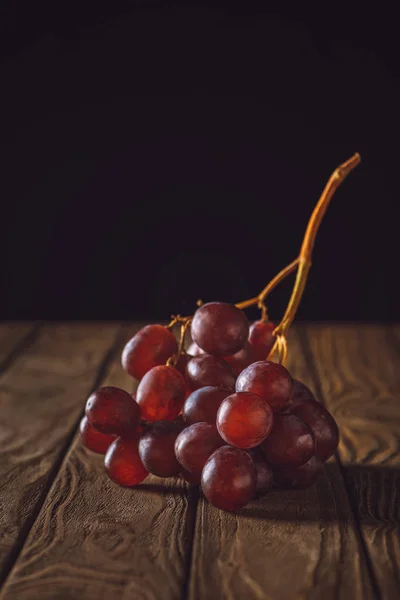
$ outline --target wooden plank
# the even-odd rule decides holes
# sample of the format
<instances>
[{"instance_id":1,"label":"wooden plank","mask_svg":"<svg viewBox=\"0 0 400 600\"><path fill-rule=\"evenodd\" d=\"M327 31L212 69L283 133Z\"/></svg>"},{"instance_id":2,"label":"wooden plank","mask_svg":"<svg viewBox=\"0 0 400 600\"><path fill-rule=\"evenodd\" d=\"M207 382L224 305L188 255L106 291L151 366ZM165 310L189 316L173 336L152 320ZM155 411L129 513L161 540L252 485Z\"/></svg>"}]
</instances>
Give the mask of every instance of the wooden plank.
<instances>
[{"instance_id":1,"label":"wooden plank","mask_svg":"<svg viewBox=\"0 0 400 600\"><path fill-rule=\"evenodd\" d=\"M3 370L3 363L7 362L9 358L27 337L35 330L35 326L31 323L17 323L12 322L8 323L0 323L0 369Z\"/></svg>"},{"instance_id":2,"label":"wooden plank","mask_svg":"<svg viewBox=\"0 0 400 600\"><path fill-rule=\"evenodd\" d=\"M86 451L76 438L52 487L41 512L28 538L22 553L3 591L2 600L14 599L23 600L34 599L69 600L74 597L83 600L117 598L140 600L174 600L183 597L192 536L195 505L190 503L189 487L181 480L148 477L139 487L133 489L121 488L112 483L105 474L102 457ZM118 355L105 379L108 384L130 389L133 380L123 372ZM80 402L84 402L85 394L79 393ZM133 334L129 330L126 339Z\"/></svg>"},{"instance_id":3,"label":"wooden plank","mask_svg":"<svg viewBox=\"0 0 400 600\"><path fill-rule=\"evenodd\" d=\"M41 330L35 343L17 358L0 377L0 579L4 579L16 556L42 503L54 470L59 464L60 456L83 408L83 399L90 393L101 364L114 341L117 329L116 325L48 325Z\"/></svg>"},{"instance_id":4,"label":"wooden plank","mask_svg":"<svg viewBox=\"0 0 400 600\"><path fill-rule=\"evenodd\" d=\"M236 515L217 510L201 498L198 507L198 517L196 523L189 596L191 600L201 600L208 598L228 600L251 599L262 600L317 599L332 600L337 598L353 600L364 600L373 597L371 581L342 478L336 462L332 460L324 476L319 479L316 486L304 491L274 491L264 498L253 502ZM290 335L289 368L294 377L299 378L312 388L312 383L297 337Z\"/></svg>"},{"instance_id":5,"label":"wooden plank","mask_svg":"<svg viewBox=\"0 0 400 600\"><path fill-rule=\"evenodd\" d=\"M344 470L347 487L361 526L362 535L371 560L373 571L383 598L400 598L400 384L399 349L390 344L385 327L373 325L361 326L311 326L305 333L305 340L311 350L310 361L314 366L322 400L338 421L341 432L339 455ZM395 328L394 333L400 337L400 330Z\"/></svg>"}]
</instances>

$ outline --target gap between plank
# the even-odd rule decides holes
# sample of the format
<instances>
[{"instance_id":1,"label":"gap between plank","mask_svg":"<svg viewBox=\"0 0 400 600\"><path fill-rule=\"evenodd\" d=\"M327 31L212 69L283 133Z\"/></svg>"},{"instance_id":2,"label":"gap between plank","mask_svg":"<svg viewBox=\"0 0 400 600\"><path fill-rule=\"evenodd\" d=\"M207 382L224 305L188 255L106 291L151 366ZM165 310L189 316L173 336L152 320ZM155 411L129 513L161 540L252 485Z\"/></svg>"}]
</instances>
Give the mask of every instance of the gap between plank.
<instances>
[{"instance_id":1,"label":"gap between plank","mask_svg":"<svg viewBox=\"0 0 400 600\"><path fill-rule=\"evenodd\" d=\"M44 323L40 322L35 325L27 332L23 338L19 340L9 353L3 360L0 364L0 374L4 373L20 355L32 345L36 340L43 324Z\"/></svg>"},{"instance_id":2,"label":"gap between plank","mask_svg":"<svg viewBox=\"0 0 400 600\"><path fill-rule=\"evenodd\" d=\"M3 573L0 576L0 598L2 594L1 592L17 561L22 551L31 530L46 500L48 494L55 480L66 455L75 437L79 428L80 421L84 412L84 408L79 416L78 420L72 428L63 445L55 461L48 474L46 484L31 514L25 523L18 535L13 548L10 552L9 556L4 565ZM99 369L90 393L96 390L104 378L111 363L114 359L120 346L122 334L124 328L121 324L116 332L114 341L104 358L100 364ZM37 337L39 326L35 334ZM32 334L28 334L27 337Z\"/></svg>"},{"instance_id":3,"label":"gap between plank","mask_svg":"<svg viewBox=\"0 0 400 600\"><path fill-rule=\"evenodd\" d=\"M381 600L381 595L377 579L374 570L372 561L367 548L358 518L356 507L353 506L345 472L338 451L336 451L335 456L341 475L346 492L349 504L353 517L355 525L355 532L359 540L369 575L371 579L372 590L377 600ZM308 344L308 335L305 328L297 328L296 330L305 359L306 365L311 375L318 397L323 405L325 406L324 396L319 376L315 368L314 363L315 358Z\"/></svg>"},{"instance_id":4,"label":"gap between plank","mask_svg":"<svg viewBox=\"0 0 400 600\"><path fill-rule=\"evenodd\" d=\"M200 487L190 484L188 499L189 508L192 504L193 508L190 512L192 518L187 525L188 535L190 539L190 546L187 554L186 561L185 577L182 588L182 599L185 600L188 598L188 594L192 571L193 561L193 554L195 534L200 494Z\"/></svg>"}]
</instances>

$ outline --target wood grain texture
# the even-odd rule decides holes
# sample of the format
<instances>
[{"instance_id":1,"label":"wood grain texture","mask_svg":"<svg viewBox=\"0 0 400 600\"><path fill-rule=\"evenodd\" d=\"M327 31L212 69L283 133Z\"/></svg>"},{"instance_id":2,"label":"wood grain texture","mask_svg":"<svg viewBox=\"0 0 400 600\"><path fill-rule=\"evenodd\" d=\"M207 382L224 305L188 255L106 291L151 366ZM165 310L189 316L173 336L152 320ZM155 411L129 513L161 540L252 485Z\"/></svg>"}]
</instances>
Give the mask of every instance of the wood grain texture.
<instances>
[{"instance_id":1,"label":"wood grain texture","mask_svg":"<svg viewBox=\"0 0 400 600\"><path fill-rule=\"evenodd\" d=\"M96 600L114 598L138 600L176 600L183 597L193 529L194 505L190 503L187 485L181 480L164 480L151 476L134 489L121 488L111 482L104 473L103 458L84 449L76 438L62 466L22 552L3 590L1 600L15 599L22 600L35 599L68 600L75 597L81 600ZM133 380L123 372L118 356L106 378L106 383L130 390Z\"/></svg>"},{"instance_id":2,"label":"wood grain texture","mask_svg":"<svg viewBox=\"0 0 400 600\"><path fill-rule=\"evenodd\" d=\"M27 323L0 323L0 367L2 371L3 364L13 352L35 328L33 324Z\"/></svg>"},{"instance_id":3,"label":"wood grain texture","mask_svg":"<svg viewBox=\"0 0 400 600\"><path fill-rule=\"evenodd\" d=\"M209 597L218 600L248 600L337 599L362 600L373 598L371 581L340 471L333 459L327 466L325 475L318 481L316 486L304 491L274 491L264 498L253 502L237 514L230 514L217 510L201 498L198 505L190 583L190 600L202 600ZM290 361L289 368L293 375L313 387L302 350L295 335L290 337Z\"/></svg>"},{"instance_id":4,"label":"wood grain texture","mask_svg":"<svg viewBox=\"0 0 400 600\"><path fill-rule=\"evenodd\" d=\"M310 360L314 366L322 400L338 421L341 433L339 455L344 471L348 490L360 523L362 533L382 598L400 598L400 367L399 347L389 341L387 332L383 326L364 326L315 326L308 328L301 337L311 352ZM395 329L393 334L399 336L400 331Z\"/></svg>"},{"instance_id":5,"label":"wood grain texture","mask_svg":"<svg viewBox=\"0 0 400 600\"><path fill-rule=\"evenodd\" d=\"M4 577L31 523L47 489L50 474L57 462L66 440L73 428L82 409L84 399L89 393L93 385L101 363L112 344L116 333L116 326L80 325L52 325L43 327L33 345L15 360L0 377L0 578Z\"/></svg>"}]
</instances>

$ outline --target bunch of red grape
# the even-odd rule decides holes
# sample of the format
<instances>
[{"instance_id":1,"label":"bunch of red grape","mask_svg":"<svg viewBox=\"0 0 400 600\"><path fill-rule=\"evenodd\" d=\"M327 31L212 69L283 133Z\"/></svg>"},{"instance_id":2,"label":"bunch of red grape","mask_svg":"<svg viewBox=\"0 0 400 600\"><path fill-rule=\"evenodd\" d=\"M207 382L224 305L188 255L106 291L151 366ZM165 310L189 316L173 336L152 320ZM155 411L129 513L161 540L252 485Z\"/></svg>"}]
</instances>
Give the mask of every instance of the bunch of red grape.
<instances>
[{"instance_id":1,"label":"bunch of red grape","mask_svg":"<svg viewBox=\"0 0 400 600\"><path fill-rule=\"evenodd\" d=\"M187 353L178 354L177 340L169 328L159 325L148 325L138 332L125 346L122 356L124 370L140 381L135 397L126 391L113 387L103 387L91 395L86 404L86 415L81 423L81 435L84 445L94 452L105 453L105 466L108 477L121 486L133 486L144 480L149 473L162 477L180 476L192 484L199 484L206 498L218 508L230 511L239 510L255 497L261 496L275 485L287 488L304 488L313 484L321 473L323 464L335 451L339 438L337 426L333 418L303 383L292 379L285 366L266 359L274 343L274 326L270 321L260 320L250 326L245 314L235 306L218 301L202 305L195 313L191 323L192 343Z\"/></svg>"}]
</instances>

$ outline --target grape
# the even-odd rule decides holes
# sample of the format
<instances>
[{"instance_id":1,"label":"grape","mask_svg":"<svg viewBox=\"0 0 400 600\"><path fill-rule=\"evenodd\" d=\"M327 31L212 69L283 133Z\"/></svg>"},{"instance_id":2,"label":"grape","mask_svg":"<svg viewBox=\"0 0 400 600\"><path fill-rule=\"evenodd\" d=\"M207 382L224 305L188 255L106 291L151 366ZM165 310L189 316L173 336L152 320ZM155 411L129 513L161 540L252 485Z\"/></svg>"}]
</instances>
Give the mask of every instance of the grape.
<instances>
[{"instance_id":1,"label":"grape","mask_svg":"<svg viewBox=\"0 0 400 600\"><path fill-rule=\"evenodd\" d=\"M175 443L175 451L177 459L184 469L190 472L200 474L206 461L213 452L224 444L215 426L205 423L195 423L182 431L178 436Z\"/></svg>"},{"instance_id":2,"label":"grape","mask_svg":"<svg viewBox=\"0 0 400 600\"><path fill-rule=\"evenodd\" d=\"M212 425L215 425L217 412L220 405L223 400L233 392L230 390L213 386L205 386L207 387L200 388L191 393L186 400L183 409L183 418L186 423L191 424L198 422L206 422Z\"/></svg>"},{"instance_id":3,"label":"grape","mask_svg":"<svg viewBox=\"0 0 400 600\"><path fill-rule=\"evenodd\" d=\"M243 312L232 304L220 302L213 302L202 305L195 313L191 325L191 332L192 340L202 349L206 352L218 356L229 356L234 354L241 350L247 341L249 330L249 326L247 318Z\"/></svg>"},{"instance_id":4,"label":"grape","mask_svg":"<svg viewBox=\"0 0 400 600\"><path fill-rule=\"evenodd\" d=\"M264 496L273 486L273 472L271 468L266 461L264 457L259 450L251 450L250 455L256 468L257 474L257 486L255 496L257 498Z\"/></svg>"},{"instance_id":5,"label":"grape","mask_svg":"<svg viewBox=\"0 0 400 600\"><path fill-rule=\"evenodd\" d=\"M189 361L193 356L186 353L181 353L179 356L177 361L175 367L182 375L186 375L185 374L186 367Z\"/></svg>"},{"instance_id":6,"label":"grape","mask_svg":"<svg viewBox=\"0 0 400 600\"><path fill-rule=\"evenodd\" d=\"M337 424L331 414L327 411L325 407L314 399L309 391L310 398L305 391L301 389L301 394L292 398L292 402L288 409L290 413L295 415L307 424L313 432L315 439L315 455L324 462L335 452L339 442L339 432ZM300 388L296 384L296 390Z\"/></svg>"},{"instance_id":7,"label":"grape","mask_svg":"<svg viewBox=\"0 0 400 600\"><path fill-rule=\"evenodd\" d=\"M274 469L274 478L277 483L283 487L295 489L304 489L314 484L323 471L323 463L314 455L308 462L300 466L294 467L285 467Z\"/></svg>"},{"instance_id":8,"label":"grape","mask_svg":"<svg viewBox=\"0 0 400 600\"><path fill-rule=\"evenodd\" d=\"M276 325L270 321L264 321L260 320L255 322L250 326L249 335L249 342L253 350L255 362L256 361L266 360L274 344L276 338L272 335Z\"/></svg>"},{"instance_id":9,"label":"grape","mask_svg":"<svg viewBox=\"0 0 400 600\"><path fill-rule=\"evenodd\" d=\"M182 374L177 371L173 366L161 365L152 368L143 378L140 383L137 390L137 400L142 412L143 418L149 421L166 420L172 420L179 415L182 409L186 395L186 383Z\"/></svg>"},{"instance_id":10,"label":"grape","mask_svg":"<svg viewBox=\"0 0 400 600\"><path fill-rule=\"evenodd\" d=\"M194 342L192 342L189 346L186 352L192 356L197 356L204 353L204 351Z\"/></svg>"},{"instance_id":11,"label":"grape","mask_svg":"<svg viewBox=\"0 0 400 600\"><path fill-rule=\"evenodd\" d=\"M277 363L269 361L258 361L246 368L239 376L236 382L236 392L249 392L259 396L270 405L273 411L279 411L288 404L291 396L292 386L292 379L286 368Z\"/></svg>"},{"instance_id":12,"label":"grape","mask_svg":"<svg viewBox=\"0 0 400 600\"><path fill-rule=\"evenodd\" d=\"M231 367L221 358L207 354L202 354L191 359L186 368L186 379L191 389L194 390L207 386L215 386L233 390L235 385L236 377Z\"/></svg>"},{"instance_id":13,"label":"grape","mask_svg":"<svg viewBox=\"0 0 400 600\"><path fill-rule=\"evenodd\" d=\"M151 369L156 366L164 364L171 356L177 352L178 346L175 336L165 327L157 324L152 325L148 325L137 332L133 338L128 341L123 350L122 355L122 366L129 374L139 380Z\"/></svg>"},{"instance_id":14,"label":"grape","mask_svg":"<svg viewBox=\"0 0 400 600\"><path fill-rule=\"evenodd\" d=\"M244 449L252 448L258 446L270 433L273 422L273 414L271 408L257 395L250 393L242 392L230 395L222 402L218 411L216 423L218 431L222 438L228 443L237 447Z\"/></svg>"},{"instance_id":15,"label":"grape","mask_svg":"<svg viewBox=\"0 0 400 600\"><path fill-rule=\"evenodd\" d=\"M127 435L136 430L140 421L141 413L139 406L128 392L118 388L109 386L110 387L103 387L92 393L87 401L85 413L91 425L99 431L103 433L115 435Z\"/></svg>"},{"instance_id":16,"label":"grape","mask_svg":"<svg viewBox=\"0 0 400 600\"><path fill-rule=\"evenodd\" d=\"M133 486L141 482L147 477L148 473L141 460L139 455L138 448L139 437L137 435L129 439L118 438L111 444L107 451L105 458L105 467L108 477L119 485L128 487Z\"/></svg>"},{"instance_id":17,"label":"grape","mask_svg":"<svg viewBox=\"0 0 400 600\"><path fill-rule=\"evenodd\" d=\"M92 426L86 416L81 419L80 425L80 437L83 444L86 448L94 452L101 454L105 454L107 450L111 443L115 440L115 436L109 434L105 434L98 431Z\"/></svg>"},{"instance_id":18,"label":"grape","mask_svg":"<svg viewBox=\"0 0 400 600\"><path fill-rule=\"evenodd\" d=\"M201 483L202 490L207 500L215 506L223 510L230 511L236 511L242 508L254 497L257 486L257 473L255 465L249 454L243 450L227 446L223 446L214 452L207 461L202 472Z\"/></svg>"},{"instance_id":19,"label":"grape","mask_svg":"<svg viewBox=\"0 0 400 600\"><path fill-rule=\"evenodd\" d=\"M293 414L275 414L273 426L269 436L261 445L261 449L270 465L293 466L299 466L305 463L313 456L315 448L314 436L309 426Z\"/></svg>"},{"instance_id":20,"label":"grape","mask_svg":"<svg viewBox=\"0 0 400 600\"><path fill-rule=\"evenodd\" d=\"M306 400L310 399L315 400L314 396L310 389L303 383L297 379L293 379L293 383L291 401L293 403L298 402L301 400ZM289 412L290 410L290 404L289 406Z\"/></svg>"},{"instance_id":21,"label":"grape","mask_svg":"<svg viewBox=\"0 0 400 600\"><path fill-rule=\"evenodd\" d=\"M181 467L179 475L186 480L189 483L193 485L200 485L201 481L201 473L190 473L192 472L186 470L182 467Z\"/></svg>"},{"instance_id":22,"label":"grape","mask_svg":"<svg viewBox=\"0 0 400 600\"><path fill-rule=\"evenodd\" d=\"M238 352L231 356L226 356L222 359L230 365L237 376L248 366L253 363L256 359L254 355L253 350L250 344L246 342L245 346Z\"/></svg>"},{"instance_id":23,"label":"grape","mask_svg":"<svg viewBox=\"0 0 400 600\"><path fill-rule=\"evenodd\" d=\"M139 455L145 468L151 473L160 477L171 477L177 475L181 469L181 465L177 461L174 450L175 440L184 427L184 423L176 421L159 421L149 425L146 431L139 440Z\"/></svg>"}]
</instances>

